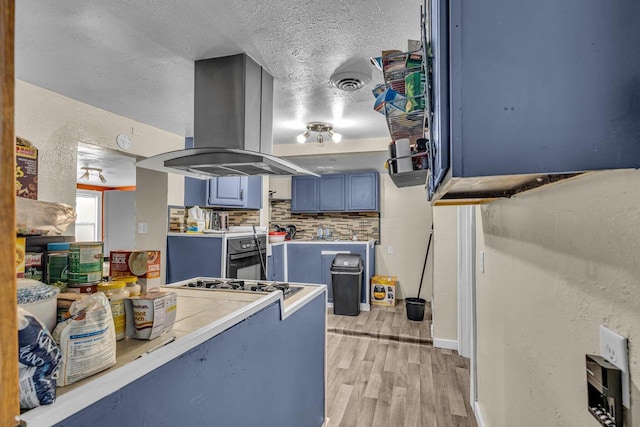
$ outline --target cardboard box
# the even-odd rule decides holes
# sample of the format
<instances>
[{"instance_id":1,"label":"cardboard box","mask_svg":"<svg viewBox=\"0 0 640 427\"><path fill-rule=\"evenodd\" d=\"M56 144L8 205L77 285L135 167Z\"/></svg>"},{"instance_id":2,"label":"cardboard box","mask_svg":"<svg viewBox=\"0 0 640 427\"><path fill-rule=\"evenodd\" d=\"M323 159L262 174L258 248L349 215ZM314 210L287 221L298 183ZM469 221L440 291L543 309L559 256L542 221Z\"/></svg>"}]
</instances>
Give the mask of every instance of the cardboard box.
<instances>
[{"instance_id":1,"label":"cardboard box","mask_svg":"<svg viewBox=\"0 0 640 427\"><path fill-rule=\"evenodd\" d=\"M136 297L126 298L125 303L126 327L126 335L132 338L137 339L151 340L172 329L175 321L177 309L177 294L174 292L150 292Z\"/></svg>"},{"instance_id":2,"label":"cardboard box","mask_svg":"<svg viewBox=\"0 0 640 427\"><path fill-rule=\"evenodd\" d=\"M38 190L38 150L27 141L16 137L16 196L37 200Z\"/></svg>"},{"instance_id":3,"label":"cardboard box","mask_svg":"<svg viewBox=\"0 0 640 427\"><path fill-rule=\"evenodd\" d=\"M376 275L371 278L371 304L379 306L396 306L396 300L397 276L382 276Z\"/></svg>"},{"instance_id":4,"label":"cardboard box","mask_svg":"<svg viewBox=\"0 0 640 427\"><path fill-rule=\"evenodd\" d=\"M156 250L117 250L110 252L110 266L109 275L113 280L119 277L132 276L136 276L141 287L141 292L145 293L153 289L160 287L161 255L160 251Z\"/></svg>"},{"instance_id":5,"label":"cardboard box","mask_svg":"<svg viewBox=\"0 0 640 427\"><path fill-rule=\"evenodd\" d=\"M25 268L26 246L26 238L22 237L16 237L16 274L18 278L24 278Z\"/></svg>"}]
</instances>

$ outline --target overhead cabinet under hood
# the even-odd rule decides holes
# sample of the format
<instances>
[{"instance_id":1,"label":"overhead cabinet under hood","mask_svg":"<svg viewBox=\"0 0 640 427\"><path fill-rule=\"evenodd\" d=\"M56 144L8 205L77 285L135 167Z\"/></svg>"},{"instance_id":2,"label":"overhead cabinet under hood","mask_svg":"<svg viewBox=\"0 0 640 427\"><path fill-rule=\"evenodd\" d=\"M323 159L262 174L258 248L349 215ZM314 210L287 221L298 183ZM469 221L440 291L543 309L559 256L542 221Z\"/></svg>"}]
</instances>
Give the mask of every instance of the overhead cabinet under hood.
<instances>
[{"instance_id":1,"label":"overhead cabinet under hood","mask_svg":"<svg viewBox=\"0 0 640 427\"><path fill-rule=\"evenodd\" d=\"M146 159L135 164L139 167L197 178L205 178L223 176L280 175L316 175L291 162L271 155L272 150L273 108L273 77L245 53L231 56L195 61L194 128L194 148L169 152Z\"/></svg>"}]
</instances>

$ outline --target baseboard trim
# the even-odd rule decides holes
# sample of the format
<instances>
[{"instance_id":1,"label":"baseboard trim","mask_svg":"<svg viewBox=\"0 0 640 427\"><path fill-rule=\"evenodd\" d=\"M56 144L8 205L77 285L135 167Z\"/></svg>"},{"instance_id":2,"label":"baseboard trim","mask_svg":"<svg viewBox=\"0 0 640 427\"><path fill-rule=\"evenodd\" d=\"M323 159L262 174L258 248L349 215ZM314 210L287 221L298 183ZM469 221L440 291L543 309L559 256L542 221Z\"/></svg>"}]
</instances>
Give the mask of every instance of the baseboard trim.
<instances>
[{"instance_id":1,"label":"baseboard trim","mask_svg":"<svg viewBox=\"0 0 640 427\"><path fill-rule=\"evenodd\" d=\"M478 427L487 427L487 426L484 421L479 404L476 400L473 405L473 408L477 423Z\"/></svg>"},{"instance_id":2,"label":"baseboard trim","mask_svg":"<svg viewBox=\"0 0 640 427\"><path fill-rule=\"evenodd\" d=\"M371 305L366 303L360 303L360 310L363 311L371 311ZM327 302L327 307L329 308L333 308L333 303L331 302Z\"/></svg>"},{"instance_id":3,"label":"baseboard trim","mask_svg":"<svg viewBox=\"0 0 640 427\"><path fill-rule=\"evenodd\" d=\"M440 348L452 350L458 350L458 342L457 340L453 340L441 339L434 338L433 341L433 346L437 348Z\"/></svg>"}]
</instances>

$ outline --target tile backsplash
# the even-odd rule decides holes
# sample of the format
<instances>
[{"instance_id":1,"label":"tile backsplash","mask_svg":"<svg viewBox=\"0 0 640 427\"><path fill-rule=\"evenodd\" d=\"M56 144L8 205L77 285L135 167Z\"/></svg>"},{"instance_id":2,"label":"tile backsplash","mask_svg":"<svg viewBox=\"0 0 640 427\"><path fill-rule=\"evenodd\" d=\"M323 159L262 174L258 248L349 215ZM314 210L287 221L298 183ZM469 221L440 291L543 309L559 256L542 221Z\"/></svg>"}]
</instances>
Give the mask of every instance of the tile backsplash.
<instances>
[{"instance_id":1,"label":"tile backsplash","mask_svg":"<svg viewBox=\"0 0 640 427\"><path fill-rule=\"evenodd\" d=\"M274 230L274 224L283 227L287 225L295 225L297 230L296 239L316 239L318 227L330 229L334 237L345 240L350 239L353 234L357 234L358 240L375 239L379 244L380 236L380 225L379 212L341 212L319 213L291 213L291 200L271 200L271 215L270 230Z\"/></svg>"},{"instance_id":2,"label":"tile backsplash","mask_svg":"<svg viewBox=\"0 0 640 427\"><path fill-rule=\"evenodd\" d=\"M219 211L223 211L228 213L229 217L229 226L241 226L260 225L260 210L225 210L219 209Z\"/></svg>"}]
</instances>

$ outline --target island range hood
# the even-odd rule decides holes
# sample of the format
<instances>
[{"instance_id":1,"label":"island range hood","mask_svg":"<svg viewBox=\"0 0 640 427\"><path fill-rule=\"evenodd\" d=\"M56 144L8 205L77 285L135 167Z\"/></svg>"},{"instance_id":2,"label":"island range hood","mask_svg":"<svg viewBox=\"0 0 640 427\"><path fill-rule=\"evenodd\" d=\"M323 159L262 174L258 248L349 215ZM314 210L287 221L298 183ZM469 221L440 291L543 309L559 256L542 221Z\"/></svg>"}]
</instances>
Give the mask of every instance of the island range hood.
<instances>
[{"instance_id":1,"label":"island range hood","mask_svg":"<svg viewBox=\"0 0 640 427\"><path fill-rule=\"evenodd\" d=\"M195 61L194 132L194 147L161 154L134 163L138 167L203 179L221 176L273 175L317 175L291 162L271 155L272 149L273 87L273 78L259 65L244 53L231 56Z\"/></svg>"}]
</instances>

